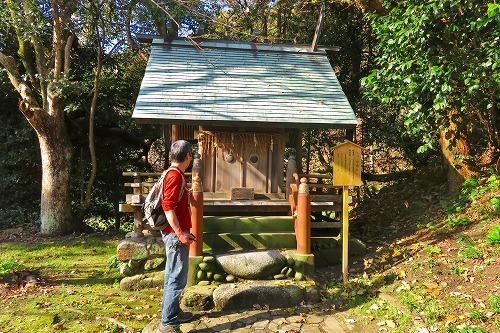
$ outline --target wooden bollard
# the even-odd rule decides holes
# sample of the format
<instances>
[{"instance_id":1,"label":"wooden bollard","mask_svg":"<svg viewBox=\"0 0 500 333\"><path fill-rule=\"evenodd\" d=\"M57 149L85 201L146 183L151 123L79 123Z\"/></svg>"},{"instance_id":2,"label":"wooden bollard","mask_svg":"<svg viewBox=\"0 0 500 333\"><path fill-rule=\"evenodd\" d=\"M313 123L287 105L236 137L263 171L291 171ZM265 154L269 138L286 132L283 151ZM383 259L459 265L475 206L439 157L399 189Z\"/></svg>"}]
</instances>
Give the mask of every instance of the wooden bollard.
<instances>
[{"instance_id":1,"label":"wooden bollard","mask_svg":"<svg viewBox=\"0 0 500 333\"><path fill-rule=\"evenodd\" d=\"M309 189L306 178L301 178L300 181L301 183L298 190L297 209L296 230L297 250L298 254L311 254L311 209Z\"/></svg>"},{"instance_id":2,"label":"wooden bollard","mask_svg":"<svg viewBox=\"0 0 500 333\"><path fill-rule=\"evenodd\" d=\"M143 220L143 215L141 207L135 207L134 212L134 221L133 232L132 237L139 237L143 236L143 224L142 226ZM141 184L142 182L142 178L138 173L134 173L134 183L137 184ZM133 188L133 194L136 195L141 195L142 193L142 186L138 186Z\"/></svg>"},{"instance_id":3,"label":"wooden bollard","mask_svg":"<svg viewBox=\"0 0 500 333\"><path fill-rule=\"evenodd\" d=\"M298 171L296 161L296 159L294 155L290 155L287 166L286 173L286 197L288 198L291 193L290 192L290 185L293 184L299 184Z\"/></svg>"},{"instance_id":4,"label":"wooden bollard","mask_svg":"<svg viewBox=\"0 0 500 333\"><path fill-rule=\"evenodd\" d=\"M195 153L193 157L193 161L192 174L193 178L196 176L201 176L203 169L203 161L198 153Z\"/></svg>"},{"instance_id":5,"label":"wooden bollard","mask_svg":"<svg viewBox=\"0 0 500 333\"><path fill-rule=\"evenodd\" d=\"M189 256L202 256L203 238L203 189L200 176L194 176L192 183L192 191L190 203L191 213L191 219L192 225L191 232L196 238L195 242L191 243L190 247Z\"/></svg>"}]
</instances>

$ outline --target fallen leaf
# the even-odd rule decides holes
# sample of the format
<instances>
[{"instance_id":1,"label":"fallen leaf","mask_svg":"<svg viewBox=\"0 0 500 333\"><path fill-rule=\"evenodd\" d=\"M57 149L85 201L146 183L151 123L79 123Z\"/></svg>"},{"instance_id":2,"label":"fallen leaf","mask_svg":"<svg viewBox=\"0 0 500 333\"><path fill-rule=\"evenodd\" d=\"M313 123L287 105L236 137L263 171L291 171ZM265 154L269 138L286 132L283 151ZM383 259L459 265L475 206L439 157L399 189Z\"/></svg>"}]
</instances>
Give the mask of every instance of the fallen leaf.
<instances>
[{"instance_id":1,"label":"fallen leaf","mask_svg":"<svg viewBox=\"0 0 500 333\"><path fill-rule=\"evenodd\" d=\"M416 329L417 333L430 333L428 329L424 327L420 327Z\"/></svg>"},{"instance_id":2,"label":"fallen leaf","mask_svg":"<svg viewBox=\"0 0 500 333\"><path fill-rule=\"evenodd\" d=\"M53 324L53 329L56 330L60 330L64 328L64 323L62 322L60 322L58 323L54 325Z\"/></svg>"},{"instance_id":3,"label":"fallen leaf","mask_svg":"<svg viewBox=\"0 0 500 333\"><path fill-rule=\"evenodd\" d=\"M434 282L430 281L427 281L422 284L429 289L434 289L438 288L438 284Z\"/></svg>"}]
</instances>

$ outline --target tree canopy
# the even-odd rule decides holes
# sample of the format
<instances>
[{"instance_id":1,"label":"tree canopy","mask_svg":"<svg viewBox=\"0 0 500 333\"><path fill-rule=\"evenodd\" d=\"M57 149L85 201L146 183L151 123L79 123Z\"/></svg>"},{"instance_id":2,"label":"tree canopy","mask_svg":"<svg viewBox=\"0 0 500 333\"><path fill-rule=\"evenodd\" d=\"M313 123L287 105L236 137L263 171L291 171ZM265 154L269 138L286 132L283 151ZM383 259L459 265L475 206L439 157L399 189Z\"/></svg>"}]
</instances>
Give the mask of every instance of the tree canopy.
<instances>
[{"instance_id":1,"label":"tree canopy","mask_svg":"<svg viewBox=\"0 0 500 333\"><path fill-rule=\"evenodd\" d=\"M464 140L466 145L470 148L468 156L461 156L462 160L487 151L494 156L500 148L498 111L499 105L498 95L500 84L499 60L500 56L500 4L469 0L439 1L412 1L390 2L390 13L383 16L373 14L371 22L377 38L375 69L363 79L366 96L381 103L383 112L399 114L403 118L406 134L422 136L422 144L417 151L422 152L438 144L439 133L448 129L451 147L456 147L458 140Z\"/></svg>"}]
</instances>

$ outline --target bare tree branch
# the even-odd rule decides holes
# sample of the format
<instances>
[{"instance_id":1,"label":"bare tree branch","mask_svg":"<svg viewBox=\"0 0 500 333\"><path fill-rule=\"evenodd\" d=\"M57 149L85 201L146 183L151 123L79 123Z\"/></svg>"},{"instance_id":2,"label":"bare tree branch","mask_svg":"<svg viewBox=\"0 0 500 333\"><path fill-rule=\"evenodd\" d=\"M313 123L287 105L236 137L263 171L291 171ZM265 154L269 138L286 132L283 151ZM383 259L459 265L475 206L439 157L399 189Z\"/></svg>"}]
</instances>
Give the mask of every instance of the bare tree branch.
<instances>
[{"instance_id":1,"label":"bare tree branch","mask_svg":"<svg viewBox=\"0 0 500 333\"><path fill-rule=\"evenodd\" d=\"M64 66L64 74L66 78L68 78L70 73L70 69L71 61L70 53L75 36L72 34L69 35L71 36L68 36L65 47Z\"/></svg>"},{"instance_id":2,"label":"bare tree branch","mask_svg":"<svg viewBox=\"0 0 500 333\"><path fill-rule=\"evenodd\" d=\"M54 17L53 41L54 57L54 78L57 79L63 71L64 65L64 54L65 49L63 39L62 22L62 18L59 11L59 5L58 0L52 0L53 13Z\"/></svg>"}]
</instances>

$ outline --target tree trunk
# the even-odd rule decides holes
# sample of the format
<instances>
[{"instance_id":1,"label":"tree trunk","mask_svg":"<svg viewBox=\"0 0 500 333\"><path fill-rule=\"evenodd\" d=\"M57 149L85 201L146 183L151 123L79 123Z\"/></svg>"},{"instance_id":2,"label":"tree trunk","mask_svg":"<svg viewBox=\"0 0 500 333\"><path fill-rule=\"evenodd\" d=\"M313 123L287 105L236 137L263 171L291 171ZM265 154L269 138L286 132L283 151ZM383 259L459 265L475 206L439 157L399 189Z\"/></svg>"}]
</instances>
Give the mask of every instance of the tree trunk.
<instances>
[{"instance_id":1,"label":"tree trunk","mask_svg":"<svg viewBox=\"0 0 500 333\"><path fill-rule=\"evenodd\" d=\"M452 147L450 144L453 140L454 129L456 126L453 122L449 128L440 132L440 137L439 141L444 163L447 168L447 172L448 188L451 193L455 193L459 191L465 179L470 178L474 173L469 167L459 156L468 157L470 149L466 139L461 138L455 139L455 143Z\"/></svg>"},{"instance_id":2,"label":"tree trunk","mask_svg":"<svg viewBox=\"0 0 500 333\"><path fill-rule=\"evenodd\" d=\"M71 168L72 146L66 128L64 121L64 115L62 110L55 111L50 109L46 117L41 117L39 126L35 127L38 137L40 146L42 161L42 179L41 202L41 233L53 235L58 234L66 234L74 231L71 212L70 177ZM54 107L54 105L49 105L49 107ZM37 112L45 112L41 110Z\"/></svg>"}]
</instances>

